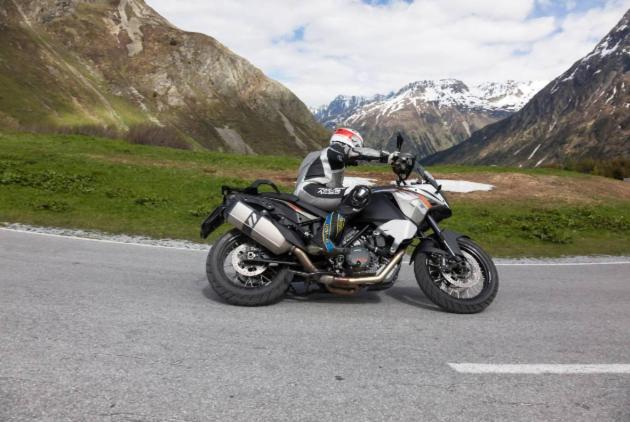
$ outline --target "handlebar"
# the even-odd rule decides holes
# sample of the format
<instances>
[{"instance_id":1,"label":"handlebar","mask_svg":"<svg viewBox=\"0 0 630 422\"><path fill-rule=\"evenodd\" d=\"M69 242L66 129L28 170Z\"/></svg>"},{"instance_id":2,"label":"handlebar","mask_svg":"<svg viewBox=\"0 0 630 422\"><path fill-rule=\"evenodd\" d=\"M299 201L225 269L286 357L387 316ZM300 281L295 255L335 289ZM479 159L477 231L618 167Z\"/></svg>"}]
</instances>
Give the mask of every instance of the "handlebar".
<instances>
[{"instance_id":1,"label":"handlebar","mask_svg":"<svg viewBox=\"0 0 630 422\"><path fill-rule=\"evenodd\" d=\"M398 132L396 139L396 150L400 153L399 158L405 155L412 158L413 160L414 169L419 173L423 180L427 182L436 189L436 193L440 193L441 189L441 185L439 185L433 176L422 166L417 162L417 159L414 154L400 154L404 140L401 132ZM407 171L404 171L404 169L400 169L398 172L395 168L394 171L398 176L399 178L399 183L404 181L408 176L411 172L407 166Z\"/></svg>"}]
</instances>

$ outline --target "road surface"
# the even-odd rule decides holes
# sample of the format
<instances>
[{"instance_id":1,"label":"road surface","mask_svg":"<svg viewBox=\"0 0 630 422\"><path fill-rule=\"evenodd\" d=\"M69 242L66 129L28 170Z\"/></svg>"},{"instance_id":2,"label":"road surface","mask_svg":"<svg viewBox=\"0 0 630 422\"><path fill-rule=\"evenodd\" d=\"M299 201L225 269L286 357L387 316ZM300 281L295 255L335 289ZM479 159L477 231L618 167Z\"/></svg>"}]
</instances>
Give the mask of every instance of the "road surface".
<instances>
[{"instance_id":1,"label":"road surface","mask_svg":"<svg viewBox=\"0 0 630 422\"><path fill-rule=\"evenodd\" d=\"M447 314L434 307L419 290L408 266L393 289L346 298L318 294L305 298L289 298L276 305L262 308L238 308L221 303L209 288L204 272L205 252L70 239L0 230L0 421L46 420L51 421L226 421L230 420L319 421L327 420L388 421L556 420L579 421L630 420L630 264L582 265L516 265L499 267L501 283L497 300L484 313L470 316Z\"/></svg>"}]
</instances>

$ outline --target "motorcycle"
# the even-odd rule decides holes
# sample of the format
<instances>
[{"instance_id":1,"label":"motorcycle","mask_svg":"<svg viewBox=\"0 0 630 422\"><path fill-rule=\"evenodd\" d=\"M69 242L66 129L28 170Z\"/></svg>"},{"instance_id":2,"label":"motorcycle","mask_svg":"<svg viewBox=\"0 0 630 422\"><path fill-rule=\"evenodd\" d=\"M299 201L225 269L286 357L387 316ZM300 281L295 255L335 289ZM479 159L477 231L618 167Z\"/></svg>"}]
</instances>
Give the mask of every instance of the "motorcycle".
<instances>
[{"instance_id":1,"label":"motorcycle","mask_svg":"<svg viewBox=\"0 0 630 422\"><path fill-rule=\"evenodd\" d=\"M245 189L222 186L223 202L206 218L201 227L201 237L205 239L226 221L233 227L212 246L207 258L206 270L209 283L217 294L228 303L243 306L259 306L272 304L282 299L293 283L301 282L308 286L315 285L337 295L352 295L363 289L383 290L392 287L398 276L406 250L415 245L410 260L418 286L430 300L447 311L455 313L477 313L489 306L497 295L499 280L497 271L491 257L468 236L440 228L437 223L453 215L449 203L435 178L419 164L413 154L401 153L392 163L392 169L397 178L395 185L373 187L369 203L345 228L338 243L342 253L335 256L322 255L320 249L309 247L309 241L324 223L327 212L299 200L296 196L282 192L270 180L258 180ZM421 178L412 183L408 178L414 170ZM262 192L258 188L268 185L273 190ZM399 136L397 146L400 152L403 139Z\"/></svg>"}]
</instances>

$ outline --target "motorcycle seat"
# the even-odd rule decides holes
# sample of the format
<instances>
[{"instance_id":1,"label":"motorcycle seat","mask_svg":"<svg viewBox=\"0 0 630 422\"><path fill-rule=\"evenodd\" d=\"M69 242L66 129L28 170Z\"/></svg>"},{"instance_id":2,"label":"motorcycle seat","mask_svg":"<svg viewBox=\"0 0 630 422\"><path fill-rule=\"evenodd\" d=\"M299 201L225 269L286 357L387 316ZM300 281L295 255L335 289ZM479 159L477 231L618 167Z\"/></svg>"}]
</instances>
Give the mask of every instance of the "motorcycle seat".
<instances>
[{"instance_id":1,"label":"motorcycle seat","mask_svg":"<svg viewBox=\"0 0 630 422\"><path fill-rule=\"evenodd\" d=\"M281 192L262 192L258 195L268 198L273 199L277 199L285 201L292 203L305 210L320 217L325 218L329 211L322 210L312 205L301 200L295 195L287 193Z\"/></svg>"}]
</instances>

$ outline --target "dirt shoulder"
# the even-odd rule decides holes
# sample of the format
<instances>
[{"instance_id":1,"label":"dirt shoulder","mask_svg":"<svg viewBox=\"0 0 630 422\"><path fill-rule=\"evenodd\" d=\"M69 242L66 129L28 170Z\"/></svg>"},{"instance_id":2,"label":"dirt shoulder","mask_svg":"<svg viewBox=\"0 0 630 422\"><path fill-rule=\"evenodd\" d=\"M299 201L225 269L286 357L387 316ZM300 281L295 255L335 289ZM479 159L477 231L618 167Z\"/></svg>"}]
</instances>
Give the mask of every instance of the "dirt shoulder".
<instances>
[{"instance_id":1,"label":"dirt shoulder","mask_svg":"<svg viewBox=\"0 0 630 422\"><path fill-rule=\"evenodd\" d=\"M630 183L597 176L580 175L575 177L544 175L531 175L519 173L468 173L437 173L433 175L440 179L463 180L494 185L494 189L490 191L480 191L468 193L449 193L449 197L456 198L465 198L472 201L521 201L525 200L552 201L574 204L590 204L613 200L622 201L630 201ZM374 179L380 184L387 184L392 180L391 176L381 173L349 173L353 175Z\"/></svg>"}]
</instances>

